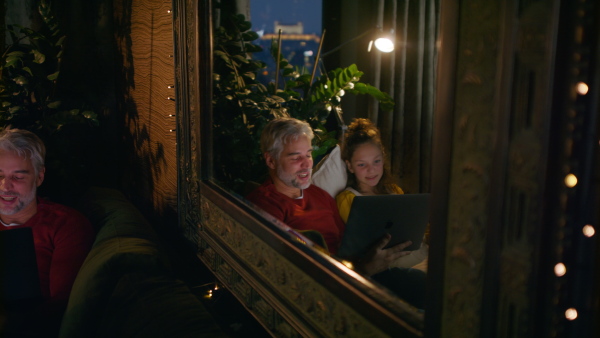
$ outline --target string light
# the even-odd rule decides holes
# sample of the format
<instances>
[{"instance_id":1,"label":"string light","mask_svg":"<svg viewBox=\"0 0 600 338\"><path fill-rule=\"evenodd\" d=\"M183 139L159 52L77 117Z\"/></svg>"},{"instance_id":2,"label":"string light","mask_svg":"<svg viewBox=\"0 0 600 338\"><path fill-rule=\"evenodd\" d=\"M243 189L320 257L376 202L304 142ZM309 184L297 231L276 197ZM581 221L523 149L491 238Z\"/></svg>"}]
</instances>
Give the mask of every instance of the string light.
<instances>
[{"instance_id":1,"label":"string light","mask_svg":"<svg viewBox=\"0 0 600 338\"><path fill-rule=\"evenodd\" d=\"M342 260L341 263L345 265L347 267L351 269L354 269L354 267L352 263L352 262L346 260Z\"/></svg>"},{"instance_id":2,"label":"string light","mask_svg":"<svg viewBox=\"0 0 600 338\"><path fill-rule=\"evenodd\" d=\"M554 272L557 277L561 277L565 275L566 273L566 266L562 263L557 263L554 268Z\"/></svg>"},{"instance_id":3,"label":"string light","mask_svg":"<svg viewBox=\"0 0 600 338\"><path fill-rule=\"evenodd\" d=\"M571 173L572 174L568 174L565 178L565 183L567 187L572 188L576 185L578 181L576 176L575 175Z\"/></svg>"},{"instance_id":4,"label":"string light","mask_svg":"<svg viewBox=\"0 0 600 338\"><path fill-rule=\"evenodd\" d=\"M218 284L215 284L211 289L207 290L205 295L203 297L208 299L213 297L214 296L214 292L220 289L220 288Z\"/></svg>"},{"instance_id":5,"label":"string light","mask_svg":"<svg viewBox=\"0 0 600 338\"><path fill-rule=\"evenodd\" d=\"M566 319L571 320L571 321L576 319L578 316L577 310L574 308L570 308L565 311L565 315Z\"/></svg>"},{"instance_id":6,"label":"string light","mask_svg":"<svg viewBox=\"0 0 600 338\"><path fill-rule=\"evenodd\" d=\"M588 224L583 227L582 231L585 237L591 237L595 235L595 230L593 226Z\"/></svg>"},{"instance_id":7,"label":"string light","mask_svg":"<svg viewBox=\"0 0 600 338\"><path fill-rule=\"evenodd\" d=\"M576 87L577 88L577 92L581 95L585 95L588 93L589 89L588 85L587 84L583 82L579 82Z\"/></svg>"}]
</instances>

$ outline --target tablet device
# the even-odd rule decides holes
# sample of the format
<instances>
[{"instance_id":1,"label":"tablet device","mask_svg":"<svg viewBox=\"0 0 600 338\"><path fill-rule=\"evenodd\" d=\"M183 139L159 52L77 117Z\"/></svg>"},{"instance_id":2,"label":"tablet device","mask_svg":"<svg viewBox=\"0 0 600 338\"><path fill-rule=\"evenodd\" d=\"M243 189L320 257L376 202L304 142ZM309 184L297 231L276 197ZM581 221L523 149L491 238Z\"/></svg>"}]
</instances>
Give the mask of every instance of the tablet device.
<instances>
[{"instance_id":1,"label":"tablet device","mask_svg":"<svg viewBox=\"0 0 600 338\"><path fill-rule=\"evenodd\" d=\"M30 227L23 227L14 229L0 231L0 284L2 288L2 299L7 302L37 299L41 297L41 291L39 279L37 262L32 230Z\"/></svg>"},{"instance_id":2,"label":"tablet device","mask_svg":"<svg viewBox=\"0 0 600 338\"><path fill-rule=\"evenodd\" d=\"M359 257L365 254L369 248L387 233L391 234L392 238L386 247L390 247L410 240L412 244L404 250L411 251L419 249L429 220L429 200L430 194L393 194L386 195L356 196L353 200L338 255L343 258Z\"/></svg>"}]
</instances>

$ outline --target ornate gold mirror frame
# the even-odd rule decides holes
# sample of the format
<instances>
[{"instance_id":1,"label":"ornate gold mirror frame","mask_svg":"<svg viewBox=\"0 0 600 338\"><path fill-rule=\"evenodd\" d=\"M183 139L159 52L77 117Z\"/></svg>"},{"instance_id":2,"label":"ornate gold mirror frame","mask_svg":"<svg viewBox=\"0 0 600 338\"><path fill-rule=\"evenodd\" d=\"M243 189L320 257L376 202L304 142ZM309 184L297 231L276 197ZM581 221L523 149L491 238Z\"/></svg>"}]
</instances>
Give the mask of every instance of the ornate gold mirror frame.
<instances>
[{"instance_id":1,"label":"ornate gold mirror frame","mask_svg":"<svg viewBox=\"0 0 600 338\"><path fill-rule=\"evenodd\" d=\"M178 0L173 2L177 101L179 178L178 189L180 223L187 238L197 244L198 256L271 334L278 336L375 336L398 335L405 337L423 336L424 314L384 290L374 286L367 280L333 259L292 238L282 226L222 188L212 180L211 94L212 52L211 1Z\"/></svg>"}]
</instances>

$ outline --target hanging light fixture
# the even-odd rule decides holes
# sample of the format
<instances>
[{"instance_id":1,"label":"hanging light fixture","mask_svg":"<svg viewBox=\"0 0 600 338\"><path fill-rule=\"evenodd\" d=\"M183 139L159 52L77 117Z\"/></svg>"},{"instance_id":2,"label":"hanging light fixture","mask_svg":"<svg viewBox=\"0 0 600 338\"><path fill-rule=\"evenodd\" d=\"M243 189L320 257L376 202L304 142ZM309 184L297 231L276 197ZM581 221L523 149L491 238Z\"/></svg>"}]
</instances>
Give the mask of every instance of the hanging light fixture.
<instances>
[{"instance_id":1,"label":"hanging light fixture","mask_svg":"<svg viewBox=\"0 0 600 338\"><path fill-rule=\"evenodd\" d=\"M373 35L373 39L369 43L367 50L370 52L373 45L380 51L383 52L388 53L393 51L395 43L393 37L393 31L389 33L385 33L379 28L372 28L346 41L334 48L320 55L321 59L322 58L340 49L346 45L359 39L369 34Z\"/></svg>"},{"instance_id":2,"label":"hanging light fixture","mask_svg":"<svg viewBox=\"0 0 600 338\"><path fill-rule=\"evenodd\" d=\"M380 51L387 53L394 51L394 32L392 29L389 34L384 33L380 27L369 29L358 35L346 41L332 49L324 53L321 53L321 47L322 49L325 34L325 30L323 31L315 59L316 60L313 69L310 82L312 84L315 76L316 70L320 62L322 62L323 58L330 54L340 49L346 45L359 39L369 34L373 34L375 38L374 40L370 40L367 50L370 53L373 45Z\"/></svg>"},{"instance_id":3,"label":"hanging light fixture","mask_svg":"<svg viewBox=\"0 0 600 338\"><path fill-rule=\"evenodd\" d=\"M374 44L377 49L382 52L388 53L393 51L395 47L393 39L390 36L384 35L381 36L375 39Z\"/></svg>"}]
</instances>

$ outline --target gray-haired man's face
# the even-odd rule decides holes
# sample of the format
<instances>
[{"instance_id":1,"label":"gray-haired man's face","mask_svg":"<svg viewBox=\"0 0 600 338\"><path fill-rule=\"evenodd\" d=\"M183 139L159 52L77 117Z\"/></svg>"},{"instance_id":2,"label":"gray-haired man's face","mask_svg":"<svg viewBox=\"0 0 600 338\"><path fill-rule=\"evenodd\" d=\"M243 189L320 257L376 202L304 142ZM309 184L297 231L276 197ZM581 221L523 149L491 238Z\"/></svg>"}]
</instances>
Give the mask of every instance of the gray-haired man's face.
<instances>
[{"instance_id":1,"label":"gray-haired man's face","mask_svg":"<svg viewBox=\"0 0 600 338\"><path fill-rule=\"evenodd\" d=\"M308 188L311 183L311 176L313 163L312 152L313 149L310 141L308 137L303 135L285 145L283 150L278 159L274 161L275 163L276 175L279 180L289 187L304 189Z\"/></svg>"},{"instance_id":2,"label":"gray-haired man's face","mask_svg":"<svg viewBox=\"0 0 600 338\"><path fill-rule=\"evenodd\" d=\"M30 158L21 156L11 151L0 149L0 214L9 216L17 214L21 212L26 213L31 212L35 213L35 210L29 210L34 199L35 201L37 188L42 182L44 177L44 171L37 173Z\"/></svg>"}]
</instances>

